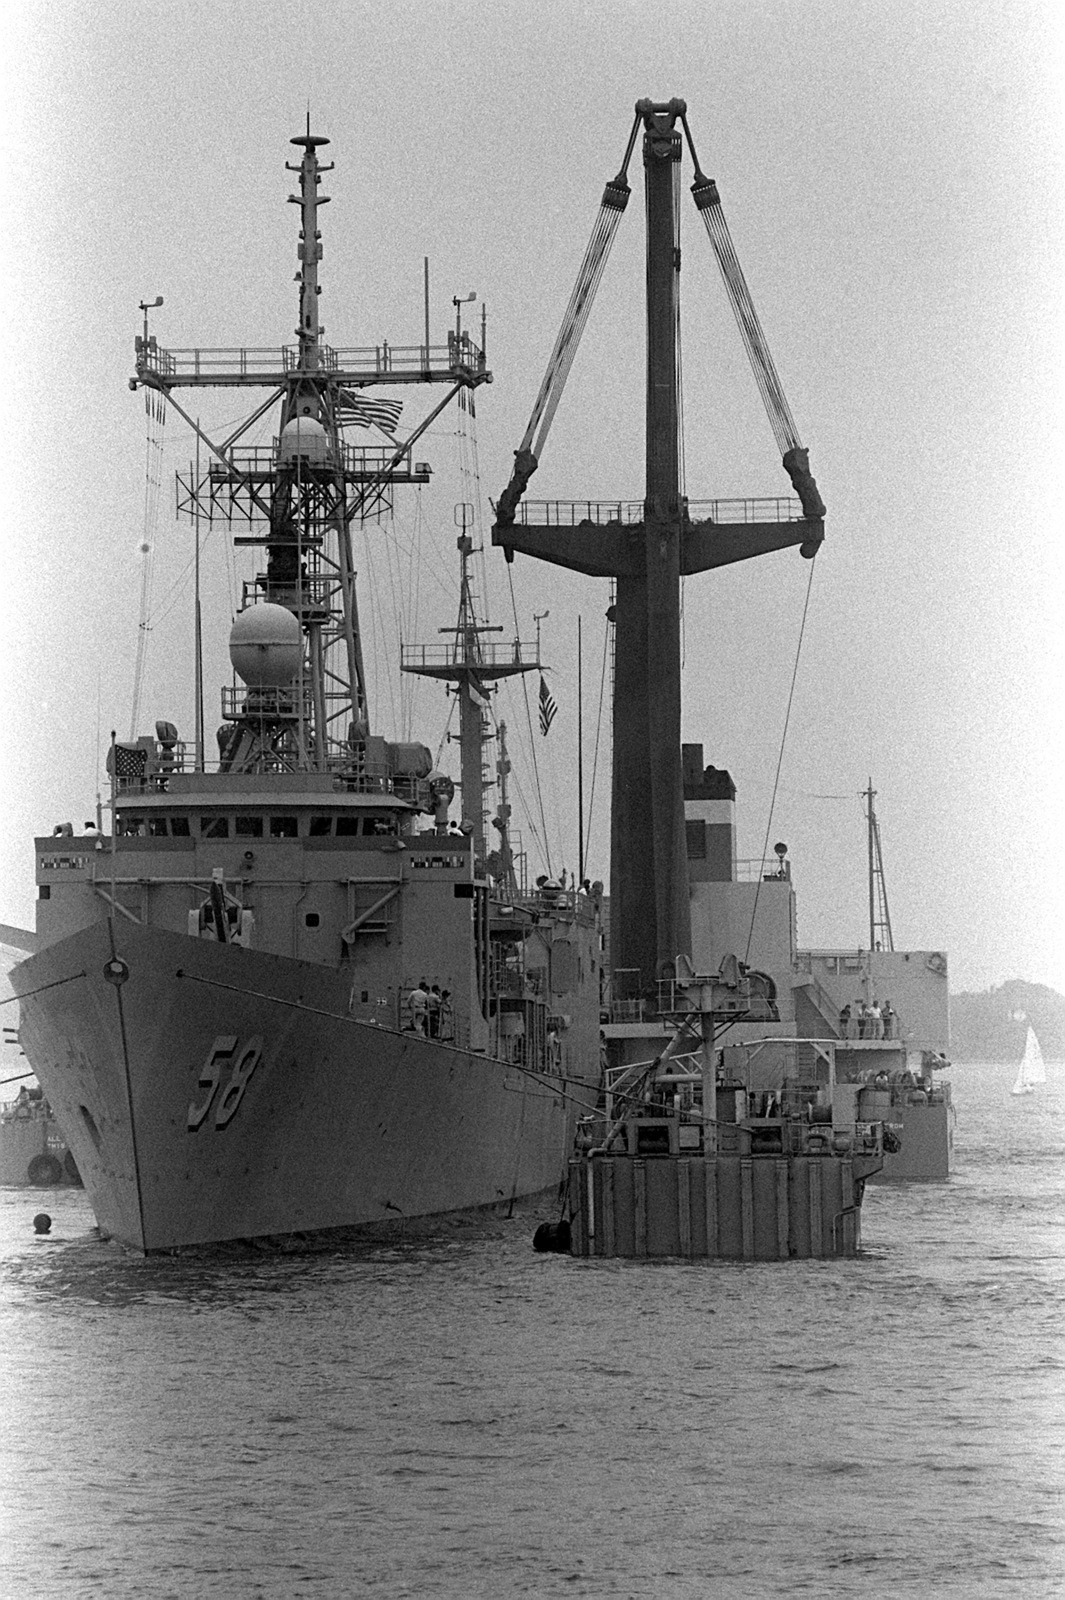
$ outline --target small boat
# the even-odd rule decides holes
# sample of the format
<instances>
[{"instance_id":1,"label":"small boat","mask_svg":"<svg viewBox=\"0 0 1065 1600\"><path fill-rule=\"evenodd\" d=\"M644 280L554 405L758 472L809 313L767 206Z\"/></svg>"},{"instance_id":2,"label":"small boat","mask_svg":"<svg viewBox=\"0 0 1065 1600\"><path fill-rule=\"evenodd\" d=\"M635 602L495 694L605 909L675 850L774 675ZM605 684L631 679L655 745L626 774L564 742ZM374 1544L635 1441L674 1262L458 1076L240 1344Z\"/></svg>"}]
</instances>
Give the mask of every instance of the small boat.
<instances>
[{"instance_id":1,"label":"small boat","mask_svg":"<svg viewBox=\"0 0 1065 1600\"><path fill-rule=\"evenodd\" d=\"M1027 1030L1025 1049L1019 1067L1017 1076L1011 1091L1012 1095L1023 1095L1033 1093L1036 1087L1043 1085L1046 1081L1045 1065L1040 1045L1033 1029L1029 1023Z\"/></svg>"}]
</instances>

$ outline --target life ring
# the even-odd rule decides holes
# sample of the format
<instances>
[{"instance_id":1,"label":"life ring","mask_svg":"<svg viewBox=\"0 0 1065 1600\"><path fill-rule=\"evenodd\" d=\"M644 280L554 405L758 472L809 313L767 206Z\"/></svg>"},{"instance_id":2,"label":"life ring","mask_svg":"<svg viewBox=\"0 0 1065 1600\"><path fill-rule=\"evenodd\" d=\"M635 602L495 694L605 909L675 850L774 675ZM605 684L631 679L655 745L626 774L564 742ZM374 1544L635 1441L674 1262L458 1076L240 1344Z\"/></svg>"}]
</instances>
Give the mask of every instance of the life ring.
<instances>
[{"instance_id":1,"label":"life ring","mask_svg":"<svg viewBox=\"0 0 1065 1600\"><path fill-rule=\"evenodd\" d=\"M28 1164L27 1175L30 1184L40 1187L55 1187L62 1181L63 1171L61 1164L51 1153L43 1152L34 1157Z\"/></svg>"}]
</instances>

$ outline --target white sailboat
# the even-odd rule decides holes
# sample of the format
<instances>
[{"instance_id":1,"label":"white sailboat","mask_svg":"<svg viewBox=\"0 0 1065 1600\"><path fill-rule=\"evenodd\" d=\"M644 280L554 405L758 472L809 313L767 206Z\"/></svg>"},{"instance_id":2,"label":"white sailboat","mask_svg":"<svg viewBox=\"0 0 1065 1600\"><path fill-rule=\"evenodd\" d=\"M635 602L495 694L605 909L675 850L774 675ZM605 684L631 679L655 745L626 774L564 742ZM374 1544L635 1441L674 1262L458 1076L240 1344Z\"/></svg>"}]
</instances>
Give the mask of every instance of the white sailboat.
<instances>
[{"instance_id":1,"label":"white sailboat","mask_svg":"<svg viewBox=\"0 0 1065 1600\"><path fill-rule=\"evenodd\" d=\"M1044 1060L1038 1040L1030 1024L1028 1028L1024 1053L1020 1063L1017 1077L1011 1092L1016 1095L1033 1093L1036 1087L1045 1083L1046 1075Z\"/></svg>"}]
</instances>

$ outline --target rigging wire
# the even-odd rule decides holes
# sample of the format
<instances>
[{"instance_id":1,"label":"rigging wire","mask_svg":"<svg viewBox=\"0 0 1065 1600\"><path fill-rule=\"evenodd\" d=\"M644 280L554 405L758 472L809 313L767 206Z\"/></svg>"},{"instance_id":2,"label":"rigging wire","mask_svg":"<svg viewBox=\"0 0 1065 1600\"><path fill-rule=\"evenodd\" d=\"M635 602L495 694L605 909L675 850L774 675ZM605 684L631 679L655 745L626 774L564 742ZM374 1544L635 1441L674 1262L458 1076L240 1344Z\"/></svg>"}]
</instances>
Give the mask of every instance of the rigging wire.
<instances>
[{"instance_id":1,"label":"rigging wire","mask_svg":"<svg viewBox=\"0 0 1065 1600\"><path fill-rule=\"evenodd\" d=\"M595 791L601 733L603 728L603 713L607 666L611 629L609 617L604 621L604 635L596 729L596 735L594 747L586 832L586 838L590 841L592 837L592 826L594 814Z\"/></svg>"},{"instance_id":2,"label":"rigging wire","mask_svg":"<svg viewBox=\"0 0 1065 1600\"><path fill-rule=\"evenodd\" d=\"M142 540L140 547L142 562L138 631L134 671L129 739L136 739L151 623L150 617L152 588L162 475L161 462L163 447L162 438L166 417L166 397L162 392L148 387L145 391L145 408L147 416Z\"/></svg>"},{"instance_id":3,"label":"rigging wire","mask_svg":"<svg viewBox=\"0 0 1065 1600\"><path fill-rule=\"evenodd\" d=\"M759 896L764 875L764 871L788 729L792 707L812 587L816 556L810 560L810 570L789 692L766 828L756 889L744 957L744 963L748 962L753 936Z\"/></svg>"},{"instance_id":4,"label":"rigging wire","mask_svg":"<svg viewBox=\"0 0 1065 1600\"><path fill-rule=\"evenodd\" d=\"M549 877L553 875L548 832L533 729L528 689L528 674L522 673L521 682L537 801L543 833L540 841ZM520 633L512 573L508 564L507 573L516 639Z\"/></svg>"}]
</instances>

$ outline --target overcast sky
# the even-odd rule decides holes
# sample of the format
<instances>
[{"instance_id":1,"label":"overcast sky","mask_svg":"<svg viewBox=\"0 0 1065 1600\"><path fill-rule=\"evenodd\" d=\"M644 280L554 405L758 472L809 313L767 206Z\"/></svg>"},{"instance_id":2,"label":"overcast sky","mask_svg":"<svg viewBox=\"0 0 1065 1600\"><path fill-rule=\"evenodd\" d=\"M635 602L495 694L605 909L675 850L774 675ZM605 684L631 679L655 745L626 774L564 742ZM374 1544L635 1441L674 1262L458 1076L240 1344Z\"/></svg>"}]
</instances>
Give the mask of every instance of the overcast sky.
<instances>
[{"instance_id":1,"label":"overcast sky","mask_svg":"<svg viewBox=\"0 0 1065 1600\"><path fill-rule=\"evenodd\" d=\"M453 503L498 496L506 480L607 179L618 169L637 97L685 96L702 167L717 179L734 241L830 515L813 587L775 813L769 810L810 567L792 550L686 582L683 733L737 781L741 856L759 856L767 831L790 846L804 945L857 945L867 938L862 788L876 787L896 946L948 950L954 990L1023 977L1065 990L1062 555L1063 160L1061 7L1036 0L774 0L705 4L272 0L219 3L21 3L6 13L4 136L4 660L2 920L33 925L33 834L92 816L107 732L129 733L147 523L154 556L140 731L164 716L192 736L190 528L173 517L172 470L190 457L188 436L172 413L159 449L146 453L144 401L127 388L140 299L166 298L152 325L164 346L291 343L297 302L291 137L305 120L331 138L321 317L337 346L420 340L422 257L431 257L434 337L443 337L454 295L475 291L487 305L492 387L478 391L478 479L451 416L424 443L435 484L398 505L395 527L360 540L359 564L378 731L439 743L447 715L431 689L396 690L392 656L399 635L432 641L455 607ZM636 157L631 204L533 489L534 497L642 497L642 178ZM789 491L686 184L682 299L686 485L692 499ZM510 571L523 635L538 611L560 716L547 741L535 735L553 865L576 865L576 617L584 618L587 767L594 748L606 586L518 559ZM213 726L237 569L213 530L205 554ZM514 732L519 822L530 848L538 815L520 694L499 707ZM588 868L607 876L606 776L601 748ZM497 623L512 624L507 573L490 553L480 581ZM233 396L197 396L208 426L238 415ZM407 416L422 416L429 397L412 391ZM153 514L145 463L162 486Z\"/></svg>"}]
</instances>

